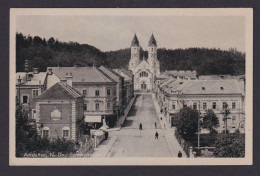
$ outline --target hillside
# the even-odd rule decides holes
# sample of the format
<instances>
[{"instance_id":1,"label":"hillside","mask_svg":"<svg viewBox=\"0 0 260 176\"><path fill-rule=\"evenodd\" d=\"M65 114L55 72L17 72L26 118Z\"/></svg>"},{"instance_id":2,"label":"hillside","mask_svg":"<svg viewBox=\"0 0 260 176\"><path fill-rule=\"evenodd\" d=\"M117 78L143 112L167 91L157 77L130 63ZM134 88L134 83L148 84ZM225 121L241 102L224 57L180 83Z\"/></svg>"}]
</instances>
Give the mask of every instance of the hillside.
<instances>
[{"instance_id":1,"label":"hillside","mask_svg":"<svg viewBox=\"0 0 260 176\"><path fill-rule=\"evenodd\" d=\"M33 67L39 67L40 71L45 71L47 66L70 66L76 63L85 66L92 66L94 65L99 66L103 64L113 68L119 68L123 67L127 68L128 62L130 58L130 48L107 52L102 52L98 49L92 46L85 44L80 44L73 42L61 42L52 38L48 39L47 41L37 36L33 37L27 37L22 34L17 34L16 39L17 71L24 71L24 61L28 59ZM237 51L234 49L227 51L216 49L199 48L177 49L173 50L169 49L159 48L157 53L161 66L161 71L168 70L197 70L198 74L229 74L236 75L245 73L245 54ZM144 54L147 59L147 51L141 50L141 57L142 59Z\"/></svg>"}]
</instances>

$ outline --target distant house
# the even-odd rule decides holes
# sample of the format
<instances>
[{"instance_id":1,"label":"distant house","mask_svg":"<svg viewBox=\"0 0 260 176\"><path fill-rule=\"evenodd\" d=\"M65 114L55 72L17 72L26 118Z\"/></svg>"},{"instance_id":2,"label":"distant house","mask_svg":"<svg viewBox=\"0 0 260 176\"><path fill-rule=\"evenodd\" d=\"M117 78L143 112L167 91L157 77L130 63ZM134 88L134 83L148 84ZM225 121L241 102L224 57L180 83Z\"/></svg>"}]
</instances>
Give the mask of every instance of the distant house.
<instances>
[{"instance_id":1,"label":"distant house","mask_svg":"<svg viewBox=\"0 0 260 176\"><path fill-rule=\"evenodd\" d=\"M35 107L35 98L37 97L43 92L47 89L47 72L38 72L38 68L33 68L33 72L17 72L16 75L16 100L18 104L22 105L23 109L27 110L29 119L35 119L36 110Z\"/></svg>"},{"instance_id":2,"label":"distant house","mask_svg":"<svg viewBox=\"0 0 260 176\"><path fill-rule=\"evenodd\" d=\"M102 126L102 120L105 119L107 123L110 127L113 126L117 118L117 109L116 104L117 94L117 90L116 88L117 82L110 77L100 69L93 67L81 67L75 64L74 67L48 67L47 70L48 73L56 76L61 81L66 81L68 85L72 87L76 90L82 95L84 96L84 102L83 111L84 109L85 122L89 125L93 126L94 128L98 128Z\"/></svg>"},{"instance_id":3,"label":"distant house","mask_svg":"<svg viewBox=\"0 0 260 176\"><path fill-rule=\"evenodd\" d=\"M133 99L134 93L134 76L131 71L127 70L123 68L121 69L112 69L119 74L123 77L124 77L124 85L125 91L124 98L127 105L131 99L132 97Z\"/></svg>"},{"instance_id":4,"label":"distant house","mask_svg":"<svg viewBox=\"0 0 260 176\"><path fill-rule=\"evenodd\" d=\"M123 77L119 74L113 70L104 66L100 66L99 69L109 76L111 78L116 82L117 82L116 89L116 93L117 99L116 104L118 108L118 114L119 112L118 116L120 116L124 109L124 107L126 104L125 100L124 99L124 77Z\"/></svg>"},{"instance_id":5,"label":"distant house","mask_svg":"<svg viewBox=\"0 0 260 176\"><path fill-rule=\"evenodd\" d=\"M219 119L220 125L217 130L220 132L224 130L224 124L223 117L222 113L226 107L230 109L230 113L229 118L227 122L228 130L233 133L238 128L242 133L244 130L244 123L245 113L244 96L244 90L237 80L233 79L219 80L184 80L178 79L170 78L159 85L158 99L160 103L161 111L165 116L170 124L173 117L174 118L176 113L184 107L191 107L191 108L199 111L203 116L209 109L213 110Z\"/></svg>"},{"instance_id":6,"label":"distant house","mask_svg":"<svg viewBox=\"0 0 260 176\"><path fill-rule=\"evenodd\" d=\"M80 134L80 130L77 126L77 120L84 120L84 115L83 108L84 100L82 95L77 91L73 88L66 84L66 82L57 83L47 90L40 95L35 99L36 103L36 123L38 127L38 131L40 135L44 138L54 139L55 138L63 138L73 140L77 140Z\"/></svg>"}]
</instances>

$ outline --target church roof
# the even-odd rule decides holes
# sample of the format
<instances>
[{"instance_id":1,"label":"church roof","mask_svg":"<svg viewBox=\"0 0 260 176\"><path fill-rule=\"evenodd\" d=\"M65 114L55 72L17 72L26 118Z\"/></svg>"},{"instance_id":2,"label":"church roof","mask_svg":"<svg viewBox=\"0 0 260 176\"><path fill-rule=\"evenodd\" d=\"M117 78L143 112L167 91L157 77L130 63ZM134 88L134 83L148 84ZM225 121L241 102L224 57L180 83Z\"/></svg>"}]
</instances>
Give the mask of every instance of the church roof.
<instances>
[{"instance_id":1,"label":"church roof","mask_svg":"<svg viewBox=\"0 0 260 176\"><path fill-rule=\"evenodd\" d=\"M131 43L131 46L139 46L139 42L137 37L136 34L135 34L133 39Z\"/></svg>"},{"instance_id":2,"label":"church roof","mask_svg":"<svg viewBox=\"0 0 260 176\"><path fill-rule=\"evenodd\" d=\"M157 44L153 34L152 34L151 38L150 38L148 46L157 46Z\"/></svg>"}]
</instances>

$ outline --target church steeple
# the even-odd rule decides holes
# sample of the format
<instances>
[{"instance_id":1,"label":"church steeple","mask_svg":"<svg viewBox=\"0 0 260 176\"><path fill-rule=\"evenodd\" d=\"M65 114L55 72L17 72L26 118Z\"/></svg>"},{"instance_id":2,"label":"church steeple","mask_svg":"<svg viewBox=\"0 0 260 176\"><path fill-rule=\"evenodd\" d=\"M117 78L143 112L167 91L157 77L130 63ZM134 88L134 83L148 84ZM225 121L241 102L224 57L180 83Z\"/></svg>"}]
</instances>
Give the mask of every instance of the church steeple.
<instances>
[{"instance_id":1,"label":"church steeple","mask_svg":"<svg viewBox=\"0 0 260 176\"><path fill-rule=\"evenodd\" d=\"M136 34L135 34L133 39L131 43L131 47L135 46L139 46L139 42L137 37Z\"/></svg>"},{"instance_id":2,"label":"church steeple","mask_svg":"<svg viewBox=\"0 0 260 176\"><path fill-rule=\"evenodd\" d=\"M157 47L157 44L153 34L152 34L150 39L149 42L148 46L151 47L155 47L153 46Z\"/></svg>"},{"instance_id":3,"label":"church steeple","mask_svg":"<svg viewBox=\"0 0 260 176\"><path fill-rule=\"evenodd\" d=\"M140 62L140 48L138 39L136 35L137 34L135 34L133 39L131 43L131 58L129 62L129 70L132 70L133 71Z\"/></svg>"}]
</instances>

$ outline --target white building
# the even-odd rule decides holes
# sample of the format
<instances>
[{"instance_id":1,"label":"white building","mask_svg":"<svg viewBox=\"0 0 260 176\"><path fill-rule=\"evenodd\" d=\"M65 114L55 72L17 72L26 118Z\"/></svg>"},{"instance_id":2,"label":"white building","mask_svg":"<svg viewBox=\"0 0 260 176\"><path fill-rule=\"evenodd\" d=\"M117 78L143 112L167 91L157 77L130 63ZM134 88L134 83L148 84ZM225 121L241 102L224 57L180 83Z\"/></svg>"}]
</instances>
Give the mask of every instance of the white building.
<instances>
[{"instance_id":1,"label":"white building","mask_svg":"<svg viewBox=\"0 0 260 176\"><path fill-rule=\"evenodd\" d=\"M153 34L152 35L149 41L148 48L148 59L144 58L140 60L140 47L139 42L136 35L134 37L131 44L131 58L129 62L129 70L133 71L134 79L134 90L137 91L150 91L154 89L155 85L155 78L160 75L160 64L157 58L157 44Z\"/></svg>"},{"instance_id":2,"label":"white building","mask_svg":"<svg viewBox=\"0 0 260 176\"><path fill-rule=\"evenodd\" d=\"M234 79L220 80L190 80L176 79L172 78L163 83L159 86L160 92L158 92L158 97L161 108L161 111L165 116L169 123L171 123L172 119L179 110L186 106L197 110L201 113L202 117L209 109L213 110L219 119L220 124L218 130L219 132L223 131L225 127L222 113L227 104L230 111L229 118L227 121L227 127L230 132L234 132L237 128L242 132L244 132L245 105L244 104L244 90L239 81Z\"/></svg>"}]
</instances>

